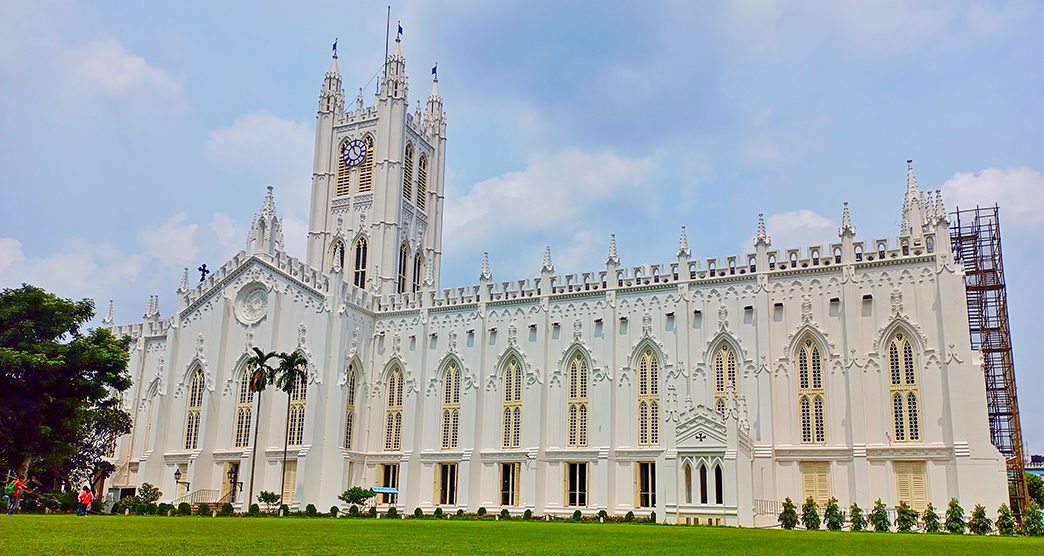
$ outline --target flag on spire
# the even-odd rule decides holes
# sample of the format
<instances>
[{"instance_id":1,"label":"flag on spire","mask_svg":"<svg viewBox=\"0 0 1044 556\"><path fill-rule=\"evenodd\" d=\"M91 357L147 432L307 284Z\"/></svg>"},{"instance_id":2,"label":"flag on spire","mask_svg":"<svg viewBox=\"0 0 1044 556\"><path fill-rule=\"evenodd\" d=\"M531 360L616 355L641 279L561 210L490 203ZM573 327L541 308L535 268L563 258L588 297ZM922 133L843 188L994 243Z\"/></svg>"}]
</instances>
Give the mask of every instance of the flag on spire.
<instances>
[{"instance_id":1,"label":"flag on spire","mask_svg":"<svg viewBox=\"0 0 1044 556\"><path fill-rule=\"evenodd\" d=\"M431 71L431 73L434 77L434 78L437 82L437 62L436 62Z\"/></svg>"},{"instance_id":2,"label":"flag on spire","mask_svg":"<svg viewBox=\"0 0 1044 556\"><path fill-rule=\"evenodd\" d=\"M335 40L332 45L332 49L333 57L336 58L337 56L337 40L335 37Z\"/></svg>"},{"instance_id":3,"label":"flag on spire","mask_svg":"<svg viewBox=\"0 0 1044 556\"><path fill-rule=\"evenodd\" d=\"M398 41L401 37L403 33L403 28L401 24L401 22L397 21L398 30L397 31L397 39Z\"/></svg>"}]
</instances>

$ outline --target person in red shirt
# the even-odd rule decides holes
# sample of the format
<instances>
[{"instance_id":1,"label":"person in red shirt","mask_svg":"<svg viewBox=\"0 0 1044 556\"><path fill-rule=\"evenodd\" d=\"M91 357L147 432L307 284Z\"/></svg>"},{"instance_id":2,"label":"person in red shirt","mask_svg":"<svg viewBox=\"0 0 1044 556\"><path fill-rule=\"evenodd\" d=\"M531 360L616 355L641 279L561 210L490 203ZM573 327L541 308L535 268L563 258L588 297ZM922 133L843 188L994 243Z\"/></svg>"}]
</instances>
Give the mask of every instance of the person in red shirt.
<instances>
[{"instance_id":1,"label":"person in red shirt","mask_svg":"<svg viewBox=\"0 0 1044 556\"><path fill-rule=\"evenodd\" d=\"M8 507L7 511L8 515L12 515L18 508L22 491L25 486L24 480L16 477L5 487L5 493L8 497Z\"/></svg>"},{"instance_id":2,"label":"person in red shirt","mask_svg":"<svg viewBox=\"0 0 1044 556\"><path fill-rule=\"evenodd\" d=\"M86 484L78 495L78 501L77 516L86 516L89 512L91 503L93 499L93 494Z\"/></svg>"}]
</instances>

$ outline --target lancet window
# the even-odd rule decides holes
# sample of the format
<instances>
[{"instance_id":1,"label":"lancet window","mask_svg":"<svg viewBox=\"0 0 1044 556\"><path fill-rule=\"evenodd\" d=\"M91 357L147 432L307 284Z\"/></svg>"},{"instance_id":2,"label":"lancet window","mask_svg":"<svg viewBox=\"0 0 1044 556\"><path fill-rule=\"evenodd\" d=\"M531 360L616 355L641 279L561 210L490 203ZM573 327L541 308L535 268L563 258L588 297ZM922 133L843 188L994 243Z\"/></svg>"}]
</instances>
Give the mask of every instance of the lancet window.
<instances>
[{"instance_id":1,"label":"lancet window","mask_svg":"<svg viewBox=\"0 0 1044 556\"><path fill-rule=\"evenodd\" d=\"M916 355L909 334L904 331L897 331L888 342L888 360L890 375L889 392L893 422L893 437L896 442L920 441L919 395L918 374L916 368Z\"/></svg>"},{"instance_id":2,"label":"lancet window","mask_svg":"<svg viewBox=\"0 0 1044 556\"><path fill-rule=\"evenodd\" d=\"M654 446L659 444L659 421L660 399L658 387L659 379L660 363L651 347L646 347L639 356L637 361L638 381L638 443L642 446Z\"/></svg>"},{"instance_id":3,"label":"lancet window","mask_svg":"<svg viewBox=\"0 0 1044 556\"><path fill-rule=\"evenodd\" d=\"M403 388L404 384L402 372L398 367L394 367L388 374L386 390L386 410L385 451L401 451L401 436L403 413Z\"/></svg>"},{"instance_id":4,"label":"lancet window","mask_svg":"<svg viewBox=\"0 0 1044 556\"><path fill-rule=\"evenodd\" d=\"M573 447L586 447L588 439L588 413L589 409L588 392L588 377L589 373L587 361L578 351L572 357L568 366L568 400L567 404L568 422L568 446Z\"/></svg>"},{"instance_id":5,"label":"lancet window","mask_svg":"<svg viewBox=\"0 0 1044 556\"><path fill-rule=\"evenodd\" d=\"M203 370L197 367L194 371L191 378L187 403L186 415L185 436L184 449L189 450L194 450L198 448L198 441L200 425L203 394L205 385L205 380Z\"/></svg>"},{"instance_id":6,"label":"lancet window","mask_svg":"<svg viewBox=\"0 0 1044 556\"><path fill-rule=\"evenodd\" d=\"M459 427L461 403L460 389L461 385L461 374L455 362L449 362L446 367L443 378L442 413L441 448L445 450L453 450L459 448Z\"/></svg>"},{"instance_id":7,"label":"lancet window","mask_svg":"<svg viewBox=\"0 0 1044 556\"><path fill-rule=\"evenodd\" d=\"M823 384L823 360L821 348L811 337L806 336L800 343L797 352L798 402L802 443L826 443L825 418L825 390Z\"/></svg>"},{"instance_id":8,"label":"lancet window","mask_svg":"<svg viewBox=\"0 0 1044 556\"><path fill-rule=\"evenodd\" d=\"M502 447L508 449L520 447L520 437L523 383L522 379L522 369L517 358L511 357L505 365L503 376L503 399L502 404L503 426Z\"/></svg>"},{"instance_id":9,"label":"lancet window","mask_svg":"<svg viewBox=\"0 0 1044 556\"><path fill-rule=\"evenodd\" d=\"M738 363L735 351L729 343L723 341L714 352L712 360L712 367L714 375L714 385L713 397L715 409L720 413L724 413L726 404L727 391L730 386L735 390L736 384L736 376Z\"/></svg>"}]
</instances>

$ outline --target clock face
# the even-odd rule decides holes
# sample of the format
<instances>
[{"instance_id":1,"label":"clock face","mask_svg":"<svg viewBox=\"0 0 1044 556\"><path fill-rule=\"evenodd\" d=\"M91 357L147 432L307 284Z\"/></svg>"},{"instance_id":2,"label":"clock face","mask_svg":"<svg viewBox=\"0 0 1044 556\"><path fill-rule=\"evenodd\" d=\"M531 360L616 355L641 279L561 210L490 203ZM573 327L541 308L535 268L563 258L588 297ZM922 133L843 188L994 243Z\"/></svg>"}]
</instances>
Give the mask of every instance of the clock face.
<instances>
[{"instance_id":1,"label":"clock face","mask_svg":"<svg viewBox=\"0 0 1044 556\"><path fill-rule=\"evenodd\" d=\"M346 144L343 149L341 154L346 164L353 167L361 163L365 158L367 151L367 146L361 139L354 139Z\"/></svg>"}]
</instances>

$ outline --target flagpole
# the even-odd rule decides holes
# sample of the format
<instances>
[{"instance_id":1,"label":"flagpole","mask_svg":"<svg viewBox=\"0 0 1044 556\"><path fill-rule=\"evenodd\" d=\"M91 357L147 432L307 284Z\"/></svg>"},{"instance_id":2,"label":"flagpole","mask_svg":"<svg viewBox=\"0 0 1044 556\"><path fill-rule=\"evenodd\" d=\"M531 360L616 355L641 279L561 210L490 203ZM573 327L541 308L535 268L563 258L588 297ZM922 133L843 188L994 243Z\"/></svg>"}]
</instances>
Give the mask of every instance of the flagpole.
<instances>
[{"instance_id":1,"label":"flagpole","mask_svg":"<svg viewBox=\"0 0 1044 556\"><path fill-rule=\"evenodd\" d=\"M384 63L384 77L387 78L387 64L389 44L390 30L390 4L387 8L386 31L386 47Z\"/></svg>"}]
</instances>

